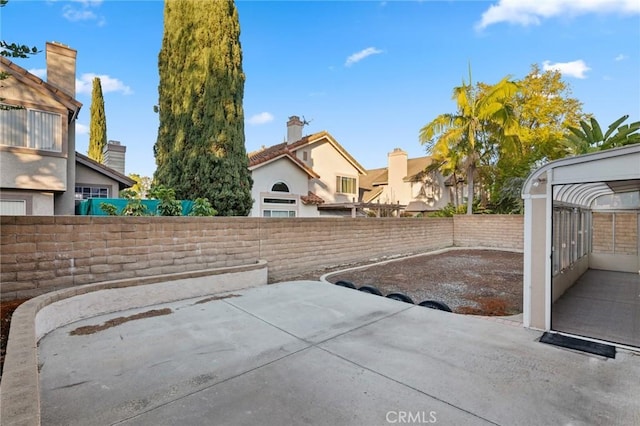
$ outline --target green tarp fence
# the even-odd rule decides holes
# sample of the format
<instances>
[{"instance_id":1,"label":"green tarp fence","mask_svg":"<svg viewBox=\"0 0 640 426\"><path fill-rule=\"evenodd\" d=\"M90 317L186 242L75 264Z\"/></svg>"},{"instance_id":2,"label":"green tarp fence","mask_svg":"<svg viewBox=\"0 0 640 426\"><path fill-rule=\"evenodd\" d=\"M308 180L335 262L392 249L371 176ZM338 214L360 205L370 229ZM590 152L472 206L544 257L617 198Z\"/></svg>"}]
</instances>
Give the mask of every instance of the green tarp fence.
<instances>
[{"instance_id":1,"label":"green tarp fence","mask_svg":"<svg viewBox=\"0 0 640 426\"><path fill-rule=\"evenodd\" d=\"M128 203L128 199L116 198L92 198L83 200L76 204L75 211L76 215L88 215L105 216L108 214L102 210L100 206L103 203L107 203L116 206L118 215L121 215ZM147 215L159 215L157 208L158 208L159 200L146 199L140 201L147 209ZM182 208L182 215L186 216L189 215L193 207L194 202L190 200L181 200Z\"/></svg>"}]
</instances>

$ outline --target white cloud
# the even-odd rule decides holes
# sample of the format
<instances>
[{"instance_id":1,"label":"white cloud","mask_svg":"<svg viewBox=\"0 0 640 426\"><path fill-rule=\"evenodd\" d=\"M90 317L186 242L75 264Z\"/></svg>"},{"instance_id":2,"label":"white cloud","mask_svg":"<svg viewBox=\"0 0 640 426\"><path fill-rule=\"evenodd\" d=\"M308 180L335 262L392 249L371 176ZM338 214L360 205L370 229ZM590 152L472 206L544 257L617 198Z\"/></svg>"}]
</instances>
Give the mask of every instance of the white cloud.
<instances>
[{"instance_id":1,"label":"white cloud","mask_svg":"<svg viewBox=\"0 0 640 426\"><path fill-rule=\"evenodd\" d=\"M69 21L74 22L86 20L92 20L97 19L97 15L93 11L84 9L77 9L70 5L65 5L63 8L63 17Z\"/></svg>"},{"instance_id":2,"label":"white cloud","mask_svg":"<svg viewBox=\"0 0 640 426\"><path fill-rule=\"evenodd\" d=\"M616 61L620 61L624 60L628 58L629 57L623 54L621 54L617 55L614 59Z\"/></svg>"},{"instance_id":3,"label":"white cloud","mask_svg":"<svg viewBox=\"0 0 640 426\"><path fill-rule=\"evenodd\" d=\"M261 112L261 113L253 115L253 116L249 118L248 123L251 125L260 125L268 123L274 120L274 116L271 113L267 112Z\"/></svg>"},{"instance_id":4,"label":"white cloud","mask_svg":"<svg viewBox=\"0 0 640 426\"><path fill-rule=\"evenodd\" d=\"M88 134L89 132L89 126L87 125L82 124L76 121L75 127L76 131L76 134Z\"/></svg>"},{"instance_id":5,"label":"white cloud","mask_svg":"<svg viewBox=\"0 0 640 426\"><path fill-rule=\"evenodd\" d=\"M76 92L79 94L91 94L93 85L93 79L96 77L100 78L101 86L103 93L116 92L120 92L124 95L129 95L133 93L130 87L126 85L121 81L119 79L113 78L107 75L99 75L92 73L85 73L80 76L80 79L76 79Z\"/></svg>"},{"instance_id":6,"label":"white cloud","mask_svg":"<svg viewBox=\"0 0 640 426\"><path fill-rule=\"evenodd\" d=\"M76 3L79 3L85 6L92 6L96 7L100 6L103 2L103 0L69 0Z\"/></svg>"},{"instance_id":7,"label":"white cloud","mask_svg":"<svg viewBox=\"0 0 640 426\"><path fill-rule=\"evenodd\" d=\"M345 66L349 67L354 64L364 59L369 56L376 54L380 54L384 52L374 47L369 47L364 49L349 56L345 62Z\"/></svg>"},{"instance_id":8,"label":"white cloud","mask_svg":"<svg viewBox=\"0 0 640 426\"><path fill-rule=\"evenodd\" d=\"M591 69L586 64L583 60L578 60L569 62L561 63L552 63L549 61L543 61L543 70L546 71L550 70L559 71L563 75L569 76L581 79L587 78L586 77L585 73Z\"/></svg>"},{"instance_id":9,"label":"white cloud","mask_svg":"<svg viewBox=\"0 0 640 426\"><path fill-rule=\"evenodd\" d=\"M92 20L96 20L99 26L103 26L106 22L104 16L96 14L94 10L101 6L103 0L71 0L71 4L65 4L62 8L64 18L71 22L85 21Z\"/></svg>"},{"instance_id":10,"label":"white cloud","mask_svg":"<svg viewBox=\"0 0 640 426\"><path fill-rule=\"evenodd\" d=\"M476 24L476 29L483 29L491 25L503 22L525 26L532 25L539 25L541 20L557 16L573 16L590 13L640 14L640 2L636 0L498 0L498 4L493 4L482 14L481 21Z\"/></svg>"},{"instance_id":11,"label":"white cloud","mask_svg":"<svg viewBox=\"0 0 640 426\"><path fill-rule=\"evenodd\" d=\"M46 77L46 69L42 68L38 68L40 69L29 69L28 72L40 78L41 79L45 79Z\"/></svg>"}]
</instances>

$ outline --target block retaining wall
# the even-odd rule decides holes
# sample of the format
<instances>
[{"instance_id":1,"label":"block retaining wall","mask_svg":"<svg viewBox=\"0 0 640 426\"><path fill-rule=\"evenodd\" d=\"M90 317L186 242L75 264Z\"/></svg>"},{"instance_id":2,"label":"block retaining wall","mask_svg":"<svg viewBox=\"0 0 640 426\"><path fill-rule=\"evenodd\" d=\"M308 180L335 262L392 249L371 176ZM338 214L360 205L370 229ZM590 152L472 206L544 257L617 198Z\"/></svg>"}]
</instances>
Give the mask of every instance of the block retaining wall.
<instances>
[{"instance_id":1,"label":"block retaining wall","mask_svg":"<svg viewBox=\"0 0 640 426\"><path fill-rule=\"evenodd\" d=\"M4 300L28 298L56 290L109 280L137 278L251 264L263 259L268 262L269 282L280 281L310 271L318 271L326 268L400 255L413 254L451 246L479 246L522 250L523 246L523 216L476 215L451 218L278 218L124 217L54 216L0 216L0 297Z\"/></svg>"},{"instance_id":2,"label":"block retaining wall","mask_svg":"<svg viewBox=\"0 0 640 426\"><path fill-rule=\"evenodd\" d=\"M505 249L511 249L524 250L524 234L523 229L524 221L522 215L461 215L454 218L454 222L453 245L462 247L477 246Z\"/></svg>"}]
</instances>

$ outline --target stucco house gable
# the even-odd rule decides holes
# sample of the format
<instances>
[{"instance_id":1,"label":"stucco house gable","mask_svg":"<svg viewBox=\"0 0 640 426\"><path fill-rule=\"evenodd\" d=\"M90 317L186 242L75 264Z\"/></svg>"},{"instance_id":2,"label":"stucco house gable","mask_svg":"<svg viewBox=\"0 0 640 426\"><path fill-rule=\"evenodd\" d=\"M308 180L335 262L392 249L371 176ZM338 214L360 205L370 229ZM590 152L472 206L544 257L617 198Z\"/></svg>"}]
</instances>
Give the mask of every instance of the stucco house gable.
<instances>
[{"instance_id":1,"label":"stucco house gable","mask_svg":"<svg viewBox=\"0 0 640 426\"><path fill-rule=\"evenodd\" d=\"M287 141L249 153L249 166L254 182L252 193L254 204L251 216L273 216L274 211L279 216L318 216L322 214L336 214L335 203L353 202L358 196L357 192L359 175L367 172L337 141L328 131L322 131L302 137L303 122L296 116L291 116L287 124L288 134ZM329 213L322 210L326 204L331 204L333 208ZM280 204L281 209L274 209L274 204ZM292 173L296 168L299 173Z\"/></svg>"},{"instance_id":2,"label":"stucco house gable","mask_svg":"<svg viewBox=\"0 0 640 426\"><path fill-rule=\"evenodd\" d=\"M286 142L264 149L249 153L249 170L252 171L256 169L267 165L282 158L290 160L293 164L299 167L308 174L310 178L319 178L319 175L297 158L290 148L287 146Z\"/></svg>"},{"instance_id":3,"label":"stucco house gable","mask_svg":"<svg viewBox=\"0 0 640 426\"><path fill-rule=\"evenodd\" d=\"M117 198L120 191L133 186L136 182L122 173L112 168L98 162L76 151L76 174L75 189L76 199L96 197L107 198Z\"/></svg>"},{"instance_id":4,"label":"stucco house gable","mask_svg":"<svg viewBox=\"0 0 640 426\"><path fill-rule=\"evenodd\" d=\"M3 99L2 103L13 105L21 105L26 107L37 106L45 106L60 109L65 107L68 112L68 122L74 121L83 105L73 97L52 84L45 81L4 57L0 55L0 68L11 77L4 80L0 93ZM11 80L12 77L19 84L14 84Z\"/></svg>"},{"instance_id":5,"label":"stucco house gable","mask_svg":"<svg viewBox=\"0 0 640 426\"><path fill-rule=\"evenodd\" d=\"M364 203L375 203L404 206L404 212L414 214L437 210L445 206L452 198L446 180L439 172L427 171L432 161L431 157L427 156L410 159L407 158L407 153L399 148L395 148L388 156L388 167L367 170L367 175L360 175L360 201Z\"/></svg>"},{"instance_id":6,"label":"stucco house gable","mask_svg":"<svg viewBox=\"0 0 640 426\"><path fill-rule=\"evenodd\" d=\"M12 108L0 110L0 214L15 215L73 215L75 211L76 190L79 182L81 190L88 189L89 194L95 189L104 190L107 196L117 196L119 190L132 185L134 181L117 171L98 163L75 151L75 123L82 105L75 97L76 51L59 43L46 43L47 82L4 57L0 57L0 71L7 75L0 87L1 103Z\"/></svg>"}]
</instances>

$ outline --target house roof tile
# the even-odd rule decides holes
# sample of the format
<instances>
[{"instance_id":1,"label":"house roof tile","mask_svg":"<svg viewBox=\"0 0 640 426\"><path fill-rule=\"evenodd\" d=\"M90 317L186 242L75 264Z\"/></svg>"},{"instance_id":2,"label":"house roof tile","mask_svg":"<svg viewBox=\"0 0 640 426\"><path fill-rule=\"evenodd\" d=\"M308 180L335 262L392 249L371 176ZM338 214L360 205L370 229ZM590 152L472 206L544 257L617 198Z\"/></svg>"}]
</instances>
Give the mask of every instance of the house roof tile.
<instances>
[{"instance_id":1,"label":"house roof tile","mask_svg":"<svg viewBox=\"0 0 640 426\"><path fill-rule=\"evenodd\" d=\"M331 144L339 153L357 169L358 173L366 175L366 171L326 130L309 135L307 135L297 141L290 143L284 142L249 153L249 169L255 169L276 159L286 156L300 167L304 169L311 177L319 178L319 175L298 158L295 152L302 148L320 141L324 140Z\"/></svg>"},{"instance_id":2,"label":"house roof tile","mask_svg":"<svg viewBox=\"0 0 640 426\"><path fill-rule=\"evenodd\" d=\"M381 194L383 189L380 187L388 184L388 167L367 170L367 175L360 175L359 180L361 199L365 202L369 202ZM427 156L407 160L407 174L403 179L406 183L415 180L419 180L427 167L432 162L431 157Z\"/></svg>"},{"instance_id":3,"label":"house roof tile","mask_svg":"<svg viewBox=\"0 0 640 426\"><path fill-rule=\"evenodd\" d=\"M260 150L251 152L248 154L249 160L249 169L252 170L280 158L287 158L307 173L310 177L319 178L320 176L314 171L299 159L297 157L294 152L291 151L290 146L285 142Z\"/></svg>"},{"instance_id":4,"label":"house roof tile","mask_svg":"<svg viewBox=\"0 0 640 426\"><path fill-rule=\"evenodd\" d=\"M302 196L300 197L303 204L308 205L319 205L325 203L325 200L320 197L314 193L310 191L309 191L307 196Z\"/></svg>"}]
</instances>

